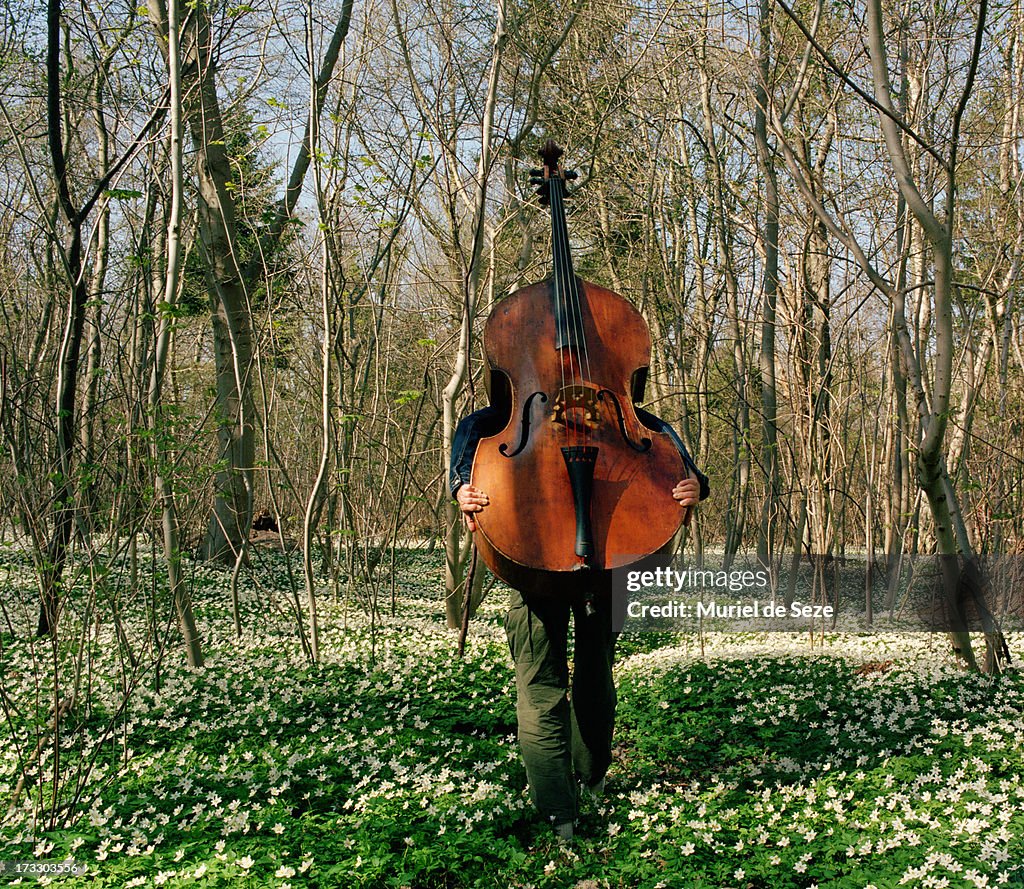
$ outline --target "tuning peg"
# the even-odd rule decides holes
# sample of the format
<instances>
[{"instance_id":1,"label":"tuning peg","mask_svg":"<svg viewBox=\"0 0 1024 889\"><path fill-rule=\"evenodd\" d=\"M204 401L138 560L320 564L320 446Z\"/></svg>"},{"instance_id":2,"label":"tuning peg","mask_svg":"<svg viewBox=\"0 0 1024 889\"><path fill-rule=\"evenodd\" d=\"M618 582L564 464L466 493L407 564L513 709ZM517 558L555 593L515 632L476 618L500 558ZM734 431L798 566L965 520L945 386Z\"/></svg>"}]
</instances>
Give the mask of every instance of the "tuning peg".
<instances>
[{"instance_id":1,"label":"tuning peg","mask_svg":"<svg viewBox=\"0 0 1024 889\"><path fill-rule=\"evenodd\" d=\"M531 169L529 172L532 177L544 177L544 169Z\"/></svg>"}]
</instances>

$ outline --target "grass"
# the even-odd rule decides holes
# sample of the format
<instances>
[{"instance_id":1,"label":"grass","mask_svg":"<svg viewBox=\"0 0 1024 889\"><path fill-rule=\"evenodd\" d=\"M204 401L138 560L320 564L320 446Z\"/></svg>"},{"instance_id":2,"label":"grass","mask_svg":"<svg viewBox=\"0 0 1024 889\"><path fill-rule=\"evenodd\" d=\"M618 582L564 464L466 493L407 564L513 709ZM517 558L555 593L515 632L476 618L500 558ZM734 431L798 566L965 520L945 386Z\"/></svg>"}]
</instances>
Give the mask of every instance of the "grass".
<instances>
[{"instance_id":1,"label":"grass","mask_svg":"<svg viewBox=\"0 0 1024 889\"><path fill-rule=\"evenodd\" d=\"M440 619L438 558L411 552L400 559L396 616L382 615L375 630L352 605L321 596L321 663L305 660L286 607L270 605L269 589L284 590L286 571L273 560L243 588L243 638L234 638L224 574L196 567L191 575L209 665L201 671L186 667L161 592L156 592L157 635L170 646L156 668L151 596L120 602L125 632L144 668L134 677L108 618L111 589L99 588L91 617L85 618L90 589L82 585L64 619L58 651L32 638L32 577L21 554L8 547L0 555L8 579L3 594L15 628L3 633L0 665L7 718L0 726L0 860L74 858L88 872L59 882L72 886L427 887L707 887L744 889L1023 886L1024 882L1024 681L1016 670L998 679L958 672L941 638L925 634L833 636L818 641L777 633L695 637L646 634L621 638L616 756L603 801L585 803L574 843L560 846L530 808L515 740L513 676L501 627L503 595L494 591L473 624L465 661L454 657L455 639ZM78 669L84 689L63 723L56 797L52 738L45 738L40 765L30 761L47 724L54 680L66 690ZM27 790L11 811L12 792L29 761Z\"/></svg>"}]
</instances>

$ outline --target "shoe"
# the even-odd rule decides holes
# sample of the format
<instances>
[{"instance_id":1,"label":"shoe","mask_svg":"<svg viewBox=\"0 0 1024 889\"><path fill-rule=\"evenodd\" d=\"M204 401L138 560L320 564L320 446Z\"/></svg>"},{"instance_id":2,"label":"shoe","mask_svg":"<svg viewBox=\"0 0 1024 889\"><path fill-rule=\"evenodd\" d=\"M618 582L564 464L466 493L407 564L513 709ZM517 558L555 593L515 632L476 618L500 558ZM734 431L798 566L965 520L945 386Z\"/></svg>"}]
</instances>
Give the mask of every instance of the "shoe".
<instances>
[{"instance_id":1,"label":"shoe","mask_svg":"<svg viewBox=\"0 0 1024 889\"><path fill-rule=\"evenodd\" d=\"M564 841L572 840L574 833L574 824L570 821L559 823L554 825L554 830L559 840Z\"/></svg>"}]
</instances>

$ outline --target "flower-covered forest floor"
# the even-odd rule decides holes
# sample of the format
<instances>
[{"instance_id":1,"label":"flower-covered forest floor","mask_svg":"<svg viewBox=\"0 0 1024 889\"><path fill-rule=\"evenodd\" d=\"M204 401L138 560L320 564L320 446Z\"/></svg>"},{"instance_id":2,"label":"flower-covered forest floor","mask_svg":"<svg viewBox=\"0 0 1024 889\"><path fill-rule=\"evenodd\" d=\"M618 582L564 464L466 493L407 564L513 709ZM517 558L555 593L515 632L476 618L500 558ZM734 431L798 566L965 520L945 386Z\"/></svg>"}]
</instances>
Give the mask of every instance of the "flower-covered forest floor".
<instances>
[{"instance_id":1,"label":"flower-covered forest floor","mask_svg":"<svg viewBox=\"0 0 1024 889\"><path fill-rule=\"evenodd\" d=\"M531 810L516 746L513 677L501 624L505 595L494 589L472 624L464 661L440 615L440 554L406 553L397 564L395 614L391 615L390 578L378 589L380 614L372 623L355 601L328 589L319 594L320 663L311 664L295 630L294 590L306 608L300 569L266 553L240 586L242 638L235 636L226 573L187 564L207 664L189 669L159 572L142 595L130 596L120 575L84 577L62 617L58 646L35 638L35 584L27 556L0 546L0 859L8 881L15 861L76 862L86 873L53 879L72 886L427 887L734 887L742 889L1024 886L1024 677L1015 670L998 679L959 671L943 637L926 634L800 637L789 634L625 635L619 641L617 755L602 800L584 800L575 840L561 846ZM54 727L54 673L63 715Z\"/></svg>"}]
</instances>

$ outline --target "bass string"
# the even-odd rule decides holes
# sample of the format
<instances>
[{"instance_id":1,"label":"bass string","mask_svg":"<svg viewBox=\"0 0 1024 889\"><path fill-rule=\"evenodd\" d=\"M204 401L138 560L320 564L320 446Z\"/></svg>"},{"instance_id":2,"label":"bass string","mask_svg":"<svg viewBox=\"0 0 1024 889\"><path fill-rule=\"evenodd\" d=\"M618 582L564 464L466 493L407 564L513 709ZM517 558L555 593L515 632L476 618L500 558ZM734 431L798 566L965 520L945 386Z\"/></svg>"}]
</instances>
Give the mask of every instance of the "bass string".
<instances>
[{"instance_id":1,"label":"bass string","mask_svg":"<svg viewBox=\"0 0 1024 889\"><path fill-rule=\"evenodd\" d=\"M568 347L570 351L570 368L577 409L582 412L582 434L573 428L567 433L571 445L581 441L585 446L589 440L589 427L586 421L586 391L584 384L590 380L590 356L584 328L581 297L573 269L564 204L564 181L559 174L556 183L552 182L552 202L553 214L557 213L553 235L559 243L560 262L556 263L556 273L561 276L561 287L557 288L560 292L563 303L563 317L570 318L571 328ZM563 392L565 390L563 364Z\"/></svg>"},{"instance_id":2,"label":"bass string","mask_svg":"<svg viewBox=\"0 0 1024 889\"><path fill-rule=\"evenodd\" d=\"M569 257L571 286L570 297L574 302L573 320L576 327L576 336L577 346L582 354L582 361L586 371L581 373L581 384L585 382L588 384L588 390L580 390L584 395L583 417L584 423L584 444L589 444L590 427L587 421L586 405L589 401L589 385L592 381L590 364L589 347L585 332L582 304L582 294L571 264L571 254L568 241L567 225L565 232L566 244L566 256ZM578 361L581 356L577 355Z\"/></svg>"},{"instance_id":3,"label":"bass string","mask_svg":"<svg viewBox=\"0 0 1024 889\"><path fill-rule=\"evenodd\" d=\"M566 225L561 189L562 185L560 169L556 166L552 171L549 183L549 196L552 218L552 244L556 299L560 300L559 315L563 320L568 318L569 305L566 245L564 236ZM569 446L575 445L575 432L570 425L569 402L569 389L566 383L565 361L560 359L560 365L563 403L562 407L566 441ZM574 386L576 382L575 358L572 343L573 336L571 335L563 347L569 349L569 365L571 381ZM562 331L556 331L556 338L561 335Z\"/></svg>"},{"instance_id":4,"label":"bass string","mask_svg":"<svg viewBox=\"0 0 1024 889\"><path fill-rule=\"evenodd\" d=\"M547 170L548 186L548 198L551 216L552 232L552 245L554 288L555 299L558 303L555 314L556 325L555 334L556 350L562 331L557 328L557 319L565 317L566 305L564 273L558 233L559 220L558 168L556 164ZM561 394L567 392L565 363L559 354L559 364L561 383ZM567 426L564 434L568 440L569 432ZM563 404L563 417L566 408Z\"/></svg>"},{"instance_id":5,"label":"bass string","mask_svg":"<svg viewBox=\"0 0 1024 889\"><path fill-rule=\"evenodd\" d=\"M574 374L578 372L579 378L573 390L574 404L573 437L585 447L589 444L590 430L587 406L589 399L589 384L591 380L589 354L583 319L580 288L574 273L563 198L566 193L566 183L563 177L558 187L561 222L558 235L562 239L563 271L567 286L564 292L567 303L571 303L571 333L569 346ZM577 554L580 568L586 563L585 555ZM585 375L580 365L581 354L585 365ZM577 427L577 423L582 425L582 431Z\"/></svg>"}]
</instances>

